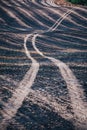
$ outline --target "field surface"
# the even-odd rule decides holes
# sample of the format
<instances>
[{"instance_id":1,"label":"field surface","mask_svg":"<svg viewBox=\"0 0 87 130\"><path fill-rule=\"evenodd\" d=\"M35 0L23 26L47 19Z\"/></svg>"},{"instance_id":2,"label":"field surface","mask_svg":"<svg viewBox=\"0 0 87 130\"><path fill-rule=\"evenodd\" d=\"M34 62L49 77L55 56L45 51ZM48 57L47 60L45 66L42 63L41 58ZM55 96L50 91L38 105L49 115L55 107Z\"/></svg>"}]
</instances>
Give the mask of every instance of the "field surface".
<instances>
[{"instance_id":1,"label":"field surface","mask_svg":"<svg viewBox=\"0 0 87 130\"><path fill-rule=\"evenodd\" d=\"M53 0L0 0L0 130L87 130L87 6L70 6L66 3L61 5Z\"/></svg>"}]
</instances>

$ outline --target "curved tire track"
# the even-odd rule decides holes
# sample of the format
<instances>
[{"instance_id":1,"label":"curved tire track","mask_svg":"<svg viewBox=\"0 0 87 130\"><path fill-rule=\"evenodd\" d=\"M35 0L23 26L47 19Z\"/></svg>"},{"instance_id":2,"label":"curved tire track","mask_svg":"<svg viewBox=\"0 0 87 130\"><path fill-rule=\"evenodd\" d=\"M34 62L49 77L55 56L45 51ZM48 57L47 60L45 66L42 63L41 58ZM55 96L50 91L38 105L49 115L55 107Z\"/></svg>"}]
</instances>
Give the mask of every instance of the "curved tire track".
<instances>
[{"instance_id":1,"label":"curved tire track","mask_svg":"<svg viewBox=\"0 0 87 130\"><path fill-rule=\"evenodd\" d=\"M20 82L18 87L13 94L13 95L10 99L7 104L5 104L3 112L2 110L3 116L3 120L0 127L1 127L1 130L3 130L3 128L7 126L12 117L14 117L14 116L17 112L17 111L21 106L25 98L28 94L31 88L31 87L33 84L39 69L39 63L33 58L31 56L27 48L26 43L28 39L31 35L32 34L30 34L26 36L24 40L24 44L25 52L27 56L32 62L31 66L29 70L25 75L22 81Z\"/></svg>"},{"instance_id":2,"label":"curved tire track","mask_svg":"<svg viewBox=\"0 0 87 130\"><path fill-rule=\"evenodd\" d=\"M67 65L61 61L56 59L52 57L45 56L36 46L35 44L36 38L42 36L39 34L35 34L32 39L32 44L34 48L37 52L39 54L44 58L46 58L52 61L54 64L55 65L60 69L61 74L65 81L66 82L70 97L71 103L71 105L73 109L74 115L74 119L76 120L75 124L76 123L75 125L79 125L81 129L83 129L87 128L87 113L86 104L82 101L81 97L84 97L84 94L82 89L80 88L81 86L76 78L73 73ZM66 13L64 16L63 14L63 18L61 20L60 19L58 23L56 22L58 24L54 24L53 27L48 30L48 32L53 31L57 28L66 17L67 16L71 13L70 12ZM57 26L54 26L55 25Z\"/></svg>"}]
</instances>

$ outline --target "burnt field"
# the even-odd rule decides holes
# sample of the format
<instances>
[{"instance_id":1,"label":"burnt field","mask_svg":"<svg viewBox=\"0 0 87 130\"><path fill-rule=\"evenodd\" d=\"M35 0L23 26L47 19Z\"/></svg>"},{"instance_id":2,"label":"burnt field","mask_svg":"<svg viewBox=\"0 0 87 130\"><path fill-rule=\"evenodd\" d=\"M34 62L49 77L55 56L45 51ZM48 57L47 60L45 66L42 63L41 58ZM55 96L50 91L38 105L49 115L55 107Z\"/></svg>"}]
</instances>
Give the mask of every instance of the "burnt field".
<instances>
[{"instance_id":1,"label":"burnt field","mask_svg":"<svg viewBox=\"0 0 87 130\"><path fill-rule=\"evenodd\" d=\"M56 5L53 0L31 0L0 0L0 130L87 130L87 7L85 6L78 7L74 6L73 7Z\"/></svg>"}]
</instances>

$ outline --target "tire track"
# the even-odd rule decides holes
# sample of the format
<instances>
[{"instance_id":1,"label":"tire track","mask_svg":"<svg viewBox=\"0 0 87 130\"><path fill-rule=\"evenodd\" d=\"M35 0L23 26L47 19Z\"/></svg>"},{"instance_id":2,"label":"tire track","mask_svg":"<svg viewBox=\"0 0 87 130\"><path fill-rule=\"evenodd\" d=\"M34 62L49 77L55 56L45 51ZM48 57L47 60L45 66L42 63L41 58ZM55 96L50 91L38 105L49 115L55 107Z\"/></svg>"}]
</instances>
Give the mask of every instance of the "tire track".
<instances>
[{"instance_id":1,"label":"tire track","mask_svg":"<svg viewBox=\"0 0 87 130\"><path fill-rule=\"evenodd\" d=\"M13 94L13 95L10 99L7 104L6 103L2 112L3 114L3 120L0 127L1 127L0 129L3 130L4 126L6 128L8 124L12 117L14 117L14 116L17 112L17 110L21 107L22 103L23 102L25 98L28 94L31 88L31 87L33 84L39 69L39 63L33 58L31 56L27 48L26 44L28 39L32 34L30 34L26 36L24 40L24 44L25 52L27 56L32 62L31 66L29 70L25 75L22 81L20 82L18 87Z\"/></svg>"},{"instance_id":2,"label":"tire track","mask_svg":"<svg viewBox=\"0 0 87 130\"><path fill-rule=\"evenodd\" d=\"M4 108L2 114L3 112L3 120L1 124L1 130L2 130L3 127L7 127L8 124L12 117L14 117L14 116L17 112L17 110L21 107L22 103L23 102L25 98L28 94L31 88L31 87L33 84L39 69L39 63L32 57L31 56L26 45L28 38L33 36L33 34L28 34L24 39L24 47L26 56L32 61L31 68L30 66L29 72L28 70L24 77L22 81L20 82L18 87L13 94L13 95L9 100L7 104L5 104ZM58 25L57 25L58 23L63 21L63 19L71 12L66 12L64 15L59 18L59 20L57 20L57 21L52 27L49 31L52 31L55 26L56 29ZM61 106L60 104L60 108L62 108ZM54 107L56 106L54 105L53 105ZM42 30L41 33L43 32ZM48 101L50 104L49 100ZM62 111L61 112L62 114Z\"/></svg>"},{"instance_id":3,"label":"tire track","mask_svg":"<svg viewBox=\"0 0 87 130\"><path fill-rule=\"evenodd\" d=\"M80 85L77 80L76 78L68 66L64 63L59 60L56 59L51 57L46 56L41 52L39 50L36 46L35 44L36 38L41 36L41 34L45 33L46 32L55 31L56 29L61 23L72 11L68 11L58 19L53 26L46 31L38 32L40 32L40 35L38 33L33 35L34 34L29 34L25 37L24 42L24 47L26 55L32 61L31 66L29 70L25 75L23 79L19 84L19 86L15 91L12 97L5 106L3 112L3 120L1 126L1 130L3 130L3 128L2 126L7 126L12 117L14 117L17 112L17 111L21 106L23 101L31 90L31 86L32 86L37 75L39 68L39 63L32 57L31 56L26 45L28 38L33 36L32 41L33 46L34 48L37 52L39 54L44 58L46 58L52 61L60 70L62 76L66 82L69 92L70 97L71 95L71 101L75 116L74 119L76 118L76 121L80 122L82 126L87 120L87 115L86 116L85 112L87 113L87 111L85 107L83 106L85 105L82 101L80 97L83 97L83 93L81 89L79 89ZM48 97L44 97L44 96L40 94L39 97L43 105L43 102L49 104L55 111L59 112L62 117L66 119L71 119L71 113L69 116L66 109L62 109L60 104L56 103L56 101L52 100L52 98L51 97L49 101L49 95ZM31 99L34 103L36 97L36 102L37 100L38 94L37 94L35 98L33 99ZM65 110L66 114L61 112L64 110ZM33 1L34 3L36 2L34 1ZM35 92L32 93L35 94ZM80 100L80 104L79 102ZM86 124L85 125L86 127Z\"/></svg>"},{"instance_id":4,"label":"tire track","mask_svg":"<svg viewBox=\"0 0 87 130\"><path fill-rule=\"evenodd\" d=\"M83 129L84 127L84 129L87 128L87 113L86 104L82 101L81 97L84 97L84 94L82 89L80 88L81 86L76 78L73 73L67 65L61 61L56 59L52 57L45 56L36 46L35 44L36 38L42 36L39 34L35 34L32 39L32 44L34 48L37 52L39 54L44 58L46 58L52 61L54 64L55 65L60 69L61 74L65 81L67 85L67 88L69 92L71 103L71 105L73 109L74 114L74 118L76 121L75 123L76 127L78 123L79 127ZM71 13L66 13L66 15L64 15L62 19L56 24L58 25L54 24L55 25L57 26L53 26L50 30L49 28L48 32L53 31L57 28L66 17L67 16Z\"/></svg>"},{"instance_id":5,"label":"tire track","mask_svg":"<svg viewBox=\"0 0 87 130\"><path fill-rule=\"evenodd\" d=\"M37 34L35 35L34 36L32 40L33 46L34 48L37 52L39 54L44 58L46 58L52 61L54 64L55 65L60 69L61 74L65 81L66 82L70 97L71 103L71 105L73 109L74 114L74 118L77 122L76 121L76 126L77 124L81 126L82 128L83 127L87 128L87 113L86 104L82 101L81 97L84 97L84 94L82 89L80 88L81 86L78 82L78 81L71 70L70 69L67 65L59 60L55 59L56 58L46 56L41 52L39 50L36 46L35 43L36 37L41 36ZM83 125L84 123L84 127ZM82 123L82 126L81 125Z\"/></svg>"}]
</instances>

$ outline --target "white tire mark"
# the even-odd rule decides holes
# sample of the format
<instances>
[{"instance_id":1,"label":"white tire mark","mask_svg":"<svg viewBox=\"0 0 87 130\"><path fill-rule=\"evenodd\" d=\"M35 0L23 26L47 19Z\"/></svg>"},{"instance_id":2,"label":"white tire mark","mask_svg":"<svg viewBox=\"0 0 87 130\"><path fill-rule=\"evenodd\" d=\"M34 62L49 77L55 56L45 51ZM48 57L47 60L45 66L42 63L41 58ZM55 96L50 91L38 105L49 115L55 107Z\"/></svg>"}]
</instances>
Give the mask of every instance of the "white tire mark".
<instances>
[{"instance_id":1,"label":"white tire mark","mask_svg":"<svg viewBox=\"0 0 87 130\"><path fill-rule=\"evenodd\" d=\"M31 87L33 84L39 69L39 63L33 58L31 56L26 46L26 43L28 39L31 35L32 34L28 35L27 35L24 40L24 44L25 52L27 56L32 62L31 66L29 70L25 75L22 81L20 82L18 87L15 91L12 96L9 100L7 104L5 104L3 111L3 120L0 127L2 128L0 129L3 129L3 125L8 124L9 120L11 120L11 119L17 112L17 111L21 106L25 98L28 94L31 88Z\"/></svg>"}]
</instances>

